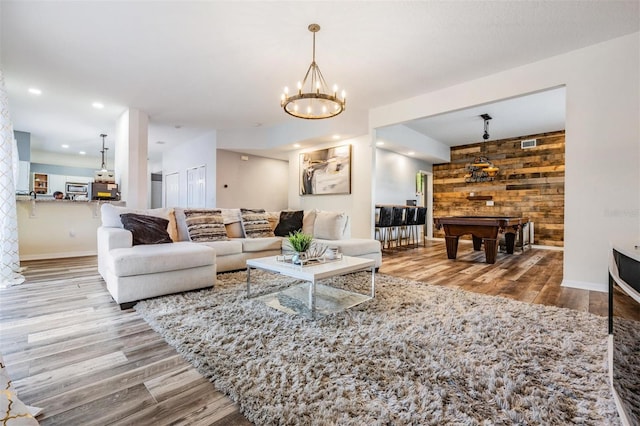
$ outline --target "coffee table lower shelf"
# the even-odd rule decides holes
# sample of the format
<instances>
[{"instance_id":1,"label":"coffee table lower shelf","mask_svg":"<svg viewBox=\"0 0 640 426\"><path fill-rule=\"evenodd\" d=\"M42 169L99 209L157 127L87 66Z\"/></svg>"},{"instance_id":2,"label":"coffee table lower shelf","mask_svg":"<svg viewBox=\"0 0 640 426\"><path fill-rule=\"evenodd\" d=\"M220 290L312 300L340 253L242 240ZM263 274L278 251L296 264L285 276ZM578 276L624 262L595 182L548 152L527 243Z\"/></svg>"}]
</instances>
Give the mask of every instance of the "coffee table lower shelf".
<instances>
[{"instance_id":1,"label":"coffee table lower shelf","mask_svg":"<svg viewBox=\"0 0 640 426\"><path fill-rule=\"evenodd\" d=\"M350 308L375 298L375 262L371 260L344 256L340 261L313 266L295 267L277 262L274 257L253 259L247 261L247 297L260 301L268 306L283 312L302 316L309 319L318 319ZM253 296L251 294L251 269L259 269L297 279L303 281L291 285L283 289L271 293ZM350 273L371 270L371 285L369 294L364 294L330 286L319 281Z\"/></svg>"},{"instance_id":2,"label":"coffee table lower shelf","mask_svg":"<svg viewBox=\"0 0 640 426\"><path fill-rule=\"evenodd\" d=\"M322 317L343 311L374 298L369 295L361 294L321 284L316 284L315 299L315 313L309 307L309 296L311 283L307 282L303 282L276 292L256 297L255 300L261 301L267 306L286 313L299 315L309 319L318 319Z\"/></svg>"}]
</instances>

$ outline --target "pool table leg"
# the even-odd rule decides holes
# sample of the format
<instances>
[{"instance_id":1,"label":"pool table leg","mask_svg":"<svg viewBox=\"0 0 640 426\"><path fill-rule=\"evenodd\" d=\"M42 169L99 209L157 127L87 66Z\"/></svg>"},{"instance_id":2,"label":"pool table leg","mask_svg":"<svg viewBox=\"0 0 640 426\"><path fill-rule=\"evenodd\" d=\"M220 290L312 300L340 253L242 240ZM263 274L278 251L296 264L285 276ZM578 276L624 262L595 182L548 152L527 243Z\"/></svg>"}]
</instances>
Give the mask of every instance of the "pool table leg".
<instances>
[{"instance_id":1,"label":"pool table leg","mask_svg":"<svg viewBox=\"0 0 640 426\"><path fill-rule=\"evenodd\" d=\"M498 247L498 240L496 239L484 238L485 251L486 263L491 264L495 264L497 255Z\"/></svg>"},{"instance_id":2,"label":"pool table leg","mask_svg":"<svg viewBox=\"0 0 640 426\"><path fill-rule=\"evenodd\" d=\"M512 254L514 253L515 239L516 234L514 233L505 233L505 239L506 253L508 254Z\"/></svg>"},{"instance_id":3,"label":"pool table leg","mask_svg":"<svg viewBox=\"0 0 640 426\"><path fill-rule=\"evenodd\" d=\"M474 251L481 251L482 239L481 237L477 237L474 235L472 235L473 243L473 247Z\"/></svg>"},{"instance_id":4,"label":"pool table leg","mask_svg":"<svg viewBox=\"0 0 640 426\"><path fill-rule=\"evenodd\" d=\"M456 259L457 254L458 242L459 237L457 236L445 236L445 239L447 255L448 259Z\"/></svg>"}]
</instances>

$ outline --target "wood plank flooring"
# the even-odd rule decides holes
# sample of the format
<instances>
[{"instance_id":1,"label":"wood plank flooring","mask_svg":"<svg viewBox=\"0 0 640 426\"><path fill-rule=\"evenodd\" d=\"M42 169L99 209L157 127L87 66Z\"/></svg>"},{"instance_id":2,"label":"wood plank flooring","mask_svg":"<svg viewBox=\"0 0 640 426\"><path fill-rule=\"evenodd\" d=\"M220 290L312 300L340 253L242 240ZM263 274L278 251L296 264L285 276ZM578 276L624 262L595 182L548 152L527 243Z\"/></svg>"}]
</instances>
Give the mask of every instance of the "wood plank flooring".
<instances>
[{"instance_id":1,"label":"wood plank flooring","mask_svg":"<svg viewBox=\"0 0 640 426\"><path fill-rule=\"evenodd\" d=\"M24 262L26 282L19 286L0 290L0 349L22 401L45 409L37 419L44 425L99 425L116 424L147 425L250 425L232 401L218 391L185 361L131 309L123 311L112 301L97 270L96 257L78 258ZM562 252L535 249L511 256L500 254L495 265L485 265L482 253L473 252L471 244L460 243L458 260L447 260L443 241L428 241L426 247L384 250L381 273L485 294L498 295L527 302L559 306L607 315L607 294L560 287L562 276Z\"/></svg>"}]
</instances>

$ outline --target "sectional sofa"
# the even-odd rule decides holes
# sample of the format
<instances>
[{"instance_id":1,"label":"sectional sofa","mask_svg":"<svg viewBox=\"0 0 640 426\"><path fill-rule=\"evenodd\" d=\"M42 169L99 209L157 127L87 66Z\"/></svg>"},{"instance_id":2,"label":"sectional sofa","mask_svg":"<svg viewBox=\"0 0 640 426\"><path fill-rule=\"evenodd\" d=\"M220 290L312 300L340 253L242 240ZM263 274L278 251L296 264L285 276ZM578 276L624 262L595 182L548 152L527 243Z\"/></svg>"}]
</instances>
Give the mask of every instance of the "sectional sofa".
<instances>
[{"instance_id":1,"label":"sectional sofa","mask_svg":"<svg viewBox=\"0 0 640 426\"><path fill-rule=\"evenodd\" d=\"M373 239L350 238L350 219L345 213L314 210L271 212L253 209L186 209L182 208L138 210L104 204L100 207L102 224L97 230L98 268L112 297L123 309L132 306L139 300L184 291L214 286L217 273L246 269L246 259L282 254L288 243L284 236L301 225L302 231L314 236L314 240L329 247L339 249L344 255L369 258L375 260L377 269L382 261L380 241Z\"/></svg>"}]
</instances>

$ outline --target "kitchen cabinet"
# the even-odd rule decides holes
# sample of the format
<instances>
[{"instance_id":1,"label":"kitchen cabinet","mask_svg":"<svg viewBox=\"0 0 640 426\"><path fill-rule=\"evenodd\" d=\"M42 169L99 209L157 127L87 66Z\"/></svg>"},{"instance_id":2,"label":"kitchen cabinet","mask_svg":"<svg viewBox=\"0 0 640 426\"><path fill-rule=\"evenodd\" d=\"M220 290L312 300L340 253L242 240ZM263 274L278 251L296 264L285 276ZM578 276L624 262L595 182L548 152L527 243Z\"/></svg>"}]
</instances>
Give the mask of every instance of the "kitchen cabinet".
<instances>
[{"instance_id":1,"label":"kitchen cabinet","mask_svg":"<svg viewBox=\"0 0 640 426\"><path fill-rule=\"evenodd\" d=\"M66 176L61 175L49 174L49 193L52 194L56 191L59 191L65 194L66 190Z\"/></svg>"},{"instance_id":2,"label":"kitchen cabinet","mask_svg":"<svg viewBox=\"0 0 640 426\"><path fill-rule=\"evenodd\" d=\"M48 174L40 173L33 173L33 191L37 194L49 194L49 188L48 184L49 176Z\"/></svg>"},{"instance_id":3,"label":"kitchen cabinet","mask_svg":"<svg viewBox=\"0 0 640 426\"><path fill-rule=\"evenodd\" d=\"M92 177L82 176L66 176L66 182L71 183L89 183L93 182L93 178Z\"/></svg>"}]
</instances>

